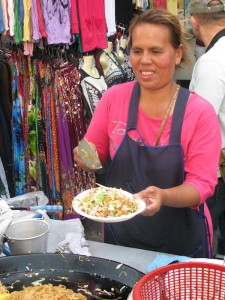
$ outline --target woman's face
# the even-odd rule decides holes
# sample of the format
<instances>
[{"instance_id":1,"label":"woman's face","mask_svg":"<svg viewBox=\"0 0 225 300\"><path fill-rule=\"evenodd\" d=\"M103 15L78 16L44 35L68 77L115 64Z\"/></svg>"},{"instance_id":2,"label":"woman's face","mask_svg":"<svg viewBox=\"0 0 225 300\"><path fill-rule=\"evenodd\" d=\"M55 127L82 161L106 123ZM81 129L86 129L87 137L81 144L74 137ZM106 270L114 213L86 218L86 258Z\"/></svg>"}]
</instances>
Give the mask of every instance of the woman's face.
<instances>
[{"instance_id":1,"label":"woman's face","mask_svg":"<svg viewBox=\"0 0 225 300\"><path fill-rule=\"evenodd\" d=\"M134 72L139 83L142 88L150 90L156 90L170 83L173 79L174 74L176 65L179 64L182 56L182 48L180 45L179 49L174 49L171 43L169 29L165 25L157 24L153 24L143 23L136 26L133 31L132 36L132 46L130 50L130 61Z\"/></svg>"}]
</instances>

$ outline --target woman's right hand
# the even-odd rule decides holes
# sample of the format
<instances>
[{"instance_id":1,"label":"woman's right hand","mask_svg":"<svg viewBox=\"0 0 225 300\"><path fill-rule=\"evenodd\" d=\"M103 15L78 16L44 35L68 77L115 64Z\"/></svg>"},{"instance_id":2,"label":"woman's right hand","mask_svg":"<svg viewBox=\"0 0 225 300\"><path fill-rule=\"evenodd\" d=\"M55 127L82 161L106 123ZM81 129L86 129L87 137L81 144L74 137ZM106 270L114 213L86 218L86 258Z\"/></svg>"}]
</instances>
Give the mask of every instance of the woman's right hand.
<instances>
[{"instance_id":1,"label":"woman's right hand","mask_svg":"<svg viewBox=\"0 0 225 300\"><path fill-rule=\"evenodd\" d=\"M96 170L92 170L86 166L86 165L80 156L78 152L78 146L73 149L73 154L74 162L75 160L78 166L79 167L85 171L90 172L92 171L93 172Z\"/></svg>"}]
</instances>

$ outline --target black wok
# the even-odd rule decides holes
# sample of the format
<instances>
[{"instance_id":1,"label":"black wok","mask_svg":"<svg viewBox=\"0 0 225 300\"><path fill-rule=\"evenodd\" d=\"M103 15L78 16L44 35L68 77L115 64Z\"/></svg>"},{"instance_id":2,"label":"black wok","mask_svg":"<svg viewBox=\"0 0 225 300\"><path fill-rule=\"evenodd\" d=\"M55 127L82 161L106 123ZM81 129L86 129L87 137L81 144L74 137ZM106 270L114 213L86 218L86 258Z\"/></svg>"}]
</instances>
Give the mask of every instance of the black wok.
<instances>
[{"instance_id":1,"label":"black wok","mask_svg":"<svg viewBox=\"0 0 225 300\"><path fill-rule=\"evenodd\" d=\"M64 284L67 288L71 288L76 292L80 292L85 295L89 299L126 299L131 291L134 285L144 274L126 265L110 260L94 257L90 257L72 254L55 254L33 254L9 256L0 258L0 281L7 286L10 291L20 290L25 286L29 286L33 283L39 281L43 284L52 283L53 285Z\"/></svg>"}]
</instances>

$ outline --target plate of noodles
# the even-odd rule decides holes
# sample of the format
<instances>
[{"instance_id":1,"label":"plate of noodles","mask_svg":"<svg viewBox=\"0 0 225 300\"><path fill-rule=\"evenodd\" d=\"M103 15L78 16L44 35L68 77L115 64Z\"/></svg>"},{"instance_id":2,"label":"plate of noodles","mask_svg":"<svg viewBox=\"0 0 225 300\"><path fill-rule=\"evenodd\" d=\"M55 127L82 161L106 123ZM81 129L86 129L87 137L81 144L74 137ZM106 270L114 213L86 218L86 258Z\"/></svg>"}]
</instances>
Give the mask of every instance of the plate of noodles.
<instances>
[{"instance_id":1,"label":"plate of noodles","mask_svg":"<svg viewBox=\"0 0 225 300\"><path fill-rule=\"evenodd\" d=\"M95 221L109 223L120 222L128 220L134 217L139 214L145 209L146 205L144 201L140 199L134 199L132 194L128 192L120 189L101 186L95 188L89 189L82 192L75 197L73 201L73 207L76 212L81 215Z\"/></svg>"}]
</instances>

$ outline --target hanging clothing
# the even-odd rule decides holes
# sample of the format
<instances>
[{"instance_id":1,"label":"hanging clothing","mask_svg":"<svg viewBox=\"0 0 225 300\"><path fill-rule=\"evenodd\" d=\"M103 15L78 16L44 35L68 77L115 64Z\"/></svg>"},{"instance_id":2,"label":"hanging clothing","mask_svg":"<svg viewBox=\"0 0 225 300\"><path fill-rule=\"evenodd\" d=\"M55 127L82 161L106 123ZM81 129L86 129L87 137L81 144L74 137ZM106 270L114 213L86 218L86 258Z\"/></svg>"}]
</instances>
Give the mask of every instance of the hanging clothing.
<instances>
[{"instance_id":1,"label":"hanging clothing","mask_svg":"<svg viewBox=\"0 0 225 300\"><path fill-rule=\"evenodd\" d=\"M9 32L10 36L14 36L14 21L15 23L14 14L14 1L12 0L8 0L6 1L7 5L7 14L8 20Z\"/></svg>"},{"instance_id":2,"label":"hanging clothing","mask_svg":"<svg viewBox=\"0 0 225 300\"><path fill-rule=\"evenodd\" d=\"M7 124L8 131L10 132L11 128L11 124L12 108L12 72L10 64L3 58L2 57L2 61L0 63L0 87L1 85L0 94L0 106L2 107Z\"/></svg>"},{"instance_id":3,"label":"hanging clothing","mask_svg":"<svg viewBox=\"0 0 225 300\"><path fill-rule=\"evenodd\" d=\"M2 6L2 10L4 25L6 33L9 29L7 14L7 8L6 1L8 0L1 0Z\"/></svg>"},{"instance_id":4,"label":"hanging clothing","mask_svg":"<svg viewBox=\"0 0 225 300\"><path fill-rule=\"evenodd\" d=\"M113 51L110 54L110 56L104 49L102 55L106 55L102 59L107 60L107 65L108 65L106 69L103 68L104 76L105 81L108 87L108 88L112 86L123 82L124 80L125 74L123 69L116 55ZM100 57L100 61L101 63L101 58Z\"/></svg>"},{"instance_id":5,"label":"hanging clothing","mask_svg":"<svg viewBox=\"0 0 225 300\"><path fill-rule=\"evenodd\" d=\"M126 49L123 49L121 46L120 49L123 53L124 59L124 68L125 78L125 82L134 81L135 79L136 78L134 73L130 62L130 58Z\"/></svg>"},{"instance_id":6,"label":"hanging clothing","mask_svg":"<svg viewBox=\"0 0 225 300\"><path fill-rule=\"evenodd\" d=\"M45 38L49 37L48 36L48 34L47 34L44 22L44 19L42 13L42 8L41 4L39 0L36 0L37 9L38 19L38 23L40 31L41 36Z\"/></svg>"},{"instance_id":7,"label":"hanging clothing","mask_svg":"<svg viewBox=\"0 0 225 300\"><path fill-rule=\"evenodd\" d=\"M14 31L14 35L15 43L18 44L23 41L23 30L21 21L20 12L19 1L23 2L20 0L15 0L15 5L14 14L15 18Z\"/></svg>"},{"instance_id":8,"label":"hanging clothing","mask_svg":"<svg viewBox=\"0 0 225 300\"><path fill-rule=\"evenodd\" d=\"M116 33L116 29L115 12L115 0L107 0L107 3L105 3L105 12L107 27L107 35L108 37L114 35Z\"/></svg>"},{"instance_id":9,"label":"hanging clothing","mask_svg":"<svg viewBox=\"0 0 225 300\"><path fill-rule=\"evenodd\" d=\"M168 188L180 185L184 180L183 152L180 143L181 130L189 92L181 87L175 107L170 136L170 141L169 145L157 147L146 146L141 136L140 137L141 145L129 138L129 131L137 130L137 117L140 94L139 84L135 84L130 103L126 133L109 169L106 180L107 186L111 186L124 189L132 193L137 192L151 185L161 188ZM139 215L132 219L125 222L104 225L104 242L109 243L149 250L181 255L200 257L209 257L208 240L209 233L206 219L203 212L189 208L175 208L166 206L162 206L159 212L152 216L148 217Z\"/></svg>"},{"instance_id":10,"label":"hanging clothing","mask_svg":"<svg viewBox=\"0 0 225 300\"><path fill-rule=\"evenodd\" d=\"M39 28L38 20L38 16L37 5L36 0L31 0L31 7L32 23L32 39L37 42L38 41L41 39L41 36Z\"/></svg>"},{"instance_id":11,"label":"hanging clothing","mask_svg":"<svg viewBox=\"0 0 225 300\"><path fill-rule=\"evenodd\" d=\"M78 0L71 0L71 32L74 34L78 34L79 32L78 15L78 11L77 11L78 9L77 4Z\"/></svg>"},{"instance_id":12,"label":"hanging clothing","mask_svg":"<svg viewBox=\"0 0 225 300\"><path fill-rule=\"evenodd\" d=\"M6 122L2 108L0 107L0 155L5 172L8 184L9 192L12 197L15 195L14 190L13 172L12 159L12 153L11 149L12 149L11 137L11 133L8 131Z\"/></svg>"},{"instance_id":13,"label":"hanging clothing","mask_svg":"<svg viewBox=\"0 0 225 300\"><path fill-rule=\"evenodd\" d=\"M105 0L78 0L78 8L79 24L82 46L82 52L86 52L91 51L97 48L100 49L105 49L107 46L107 27L105 15Z\"/></svg>"},{"instance_id":14,"label":"hanging clothing","mask_svg":"<svg viewBox=\"0 0 225 300\"><path fill-rule=\"evenodd\" d=\"M53 198L51 194L50 184L49 179L47 159L47 146L48 148L46 134L45 111L45 105L44 101L45 89L45 73L46 67L41 60L35 60L36 71L37 75L37 81L38 89L36 101L36 111L37 117L36 121L37 135L37 148L38 164L40 188L48 198L50 201L50 203L53 202Z\"/></svg>"},{"instance_id":15,"label":"hanging clothing","mask_svg":"<svg viewBox=\"0 0 225 300\"><path fill-rule=\"evenodd\" d=\"M12 197L15 195L14 185L13 170L13 159L12 150L11 121L13 104L12 101L12 72L10 62L11 64L11 57L8 62L4 57L1 58L0 69L0 87L1 85L0 94L0 156L2 160L8 184L9 192Z\"/></svg>"},{"instance_id":16,"label":"hanging clothing","mask_svg":"<svg viewBox=\"0 0 225 300\"><path fill-rule=\"evenodd\" d=\"M30 42L32 37L31 28L31 1L29 0L25 0L23 1L24 7L24 18L23 35L23 41L25 42L29 41Z\"/></svg>"},{"instance_id":17,"label":"hanging clothing","mask_svg":"<svg viewBox=\"0 0 225 300\"><path fill-rule=\"evenodd\" d=\"M44 1L42 7L43 17L46 30L47 34L47 41L49 45L54 44L58 44L62 43L69 44L71 43L71 34L70 11L70 4L69 0L61 1L62 0L57 0L55 1Z\"/></svg>"},{"instance_id":18,"label":"hanging clothing","mask_svg":"<svg viewBox=\"0 0 225 300\"><path fill-rule=\"evenodd\" d=\"M12 136L13 158L14 162L13 163L13 167L14 167L13 171L15 183L15 195L17 196L26 193L26 181L25 160L24 145L23 130L21 125L22 123L22 109L20 99L22 95L20 95L21 90L19 88L19 81L18 76L20 76L18 71L17 62L14 54L13 71L13 95L14 95L13 99L12 122Z\"/></svg>"},{"instance_id":19,"label":"hanging clothing","mask_svg":"<svg viewBox=\"0 0 225 300\"><path fill-rule=\"evenodd\" d=\"M100 70L98 70L99 72L99 77L97 78L92 77L81 68L79 71L80 73L80 86L81 84L83 102L85 110L84 114L85 116L85 120L87 125L89 124L93 115L95 109L99 101L103 94L107 89L107 85L105 81L104 77Z\"/></svg>"},{"instance_id":20,"label":"hanging clothing","mask_svg":"<svg viewBox=\"0 0 225 300\"><path fill-rule=\"evenodd\" d=\"M4 17L2 8L2 4L0 0L0 34L5 32Z\"/></svg>"},{"instance_id":21,"label":"hanging clothing","mask_svg":"<svg viewBox=\"0 0 225 300\"><path fill-rule=\"evenodd\" d=\"M73 162L72 152L84 135L86 131L86 127L83 114L83 109L82 98L80 89L79 70L73 65L63 66L63 65L57 69L55 75L55 85L58 91L55 99L56 113L57 132L59 151L60 166L61 182L61 191L64 207L64 219L67 219L77 217L72 208L72 202L74 197L83 190L93 187L95 184L95 175L92 173L83 171Z\"/></svg>"},{"instance_id":22,"label":"hanging clothing","mask_svg":"<svg viewBox=\"0 0 225 300\"><path fill-rule=\"evenodd\" d=\"M10 197L9 191L8 189L8 185L6 177L4 168L2 163L1 156L0 158L0 198L5 199L11 198Z\"/></svg>"}]
</instances>

